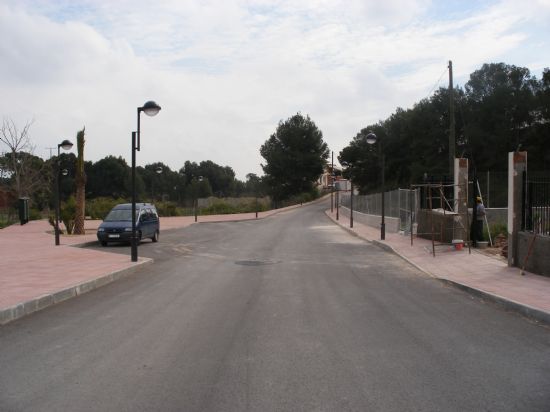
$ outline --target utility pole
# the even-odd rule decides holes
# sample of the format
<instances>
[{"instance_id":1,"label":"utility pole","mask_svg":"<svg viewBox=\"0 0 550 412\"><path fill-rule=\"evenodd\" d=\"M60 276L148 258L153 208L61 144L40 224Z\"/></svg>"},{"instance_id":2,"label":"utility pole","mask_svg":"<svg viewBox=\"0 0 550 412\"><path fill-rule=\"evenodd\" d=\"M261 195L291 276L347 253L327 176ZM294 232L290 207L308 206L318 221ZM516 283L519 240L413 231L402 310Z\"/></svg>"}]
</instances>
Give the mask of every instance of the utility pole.
<instances>
[{"instance_id":1,"label":"utility pole","mask_svg":"<svg viewBox=\"0 0 550 412\"><path fill-rule=\"evenodd\" d=\"M456 143L455 134L455 121L454 98L453 75L452 65L452 61L449 60L449 106L450 114L449 137L449 172L450 178L454 183L454 170L455 148Z\"/></svg>"},{"instance_id":2,"label":"utility pole","mask_svg":"<svg viewBox=\"0 0 550 412\"><path fill-rule=\"evenodd\" d=\"M55 147L46 147L46 149L49 149L50 154L49 158L51 159L52 155L52 150L54 150L57 148Z\"/></svg>"},{"instance_id":3,"label":"utility pole","mask_svg":"<svg viewBox=\"0 0 550 412\"><path fill-rule=\"evenodd\" d=\"M334 207L334 153L332 150L332 154L331 173L331 177L330 175L331 183L331 213L333 213Z\"/></svg>"}]
</instances>

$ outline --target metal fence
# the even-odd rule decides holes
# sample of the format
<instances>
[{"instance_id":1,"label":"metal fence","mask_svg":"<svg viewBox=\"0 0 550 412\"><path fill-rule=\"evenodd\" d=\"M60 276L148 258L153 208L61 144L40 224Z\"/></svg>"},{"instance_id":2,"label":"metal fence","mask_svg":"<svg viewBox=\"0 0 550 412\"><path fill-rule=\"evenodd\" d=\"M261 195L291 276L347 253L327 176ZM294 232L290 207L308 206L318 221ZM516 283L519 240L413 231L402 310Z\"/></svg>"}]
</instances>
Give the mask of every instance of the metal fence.
<instances>
[{"instance_id":1,"label":"metal fence","mask_svg":"<svg viewBox=\"0 0 550 412\"><path fill-rule=\"evenodd\" d=\"M407 232L411 224L411 211L412 213L412 221L414 224L419 206L420 196L419 190L399 189L385 192L384 207L385 217L400 218L400 230ZM382 211L382 197L381 193L366 195L354 195L353 204L354 211L366 214L380 216ZM346 207L350 208L350 193L342 192L340 198L340 204Z\"/></svg>"},{"instance_id":2,"label":"metal fence","mask_svg":"<svg viewBox=\"0 0 550 412\"><path fill-rule=\"evenodd\" d=\"M529 231L541 235L550 236L550 174L533 173L528 174L524 171L523 176L523 186L524 190L522 194L523 200L522 230Z\"/></svg>"},{"instance_id":3,"label":"metal fence","mask_svg":"<svg viewBox=\"0 0 550 412\"><path fill-rule=\"evenodd\" d=\"M508 205L508 171L486 171L484 172L478 172L476 176L478 180L479 186L485 207L488 208L506 208ZM470 187L469 190L474 190L475 193L478 193L477 188Z\"/></svg>"}]
</instances>

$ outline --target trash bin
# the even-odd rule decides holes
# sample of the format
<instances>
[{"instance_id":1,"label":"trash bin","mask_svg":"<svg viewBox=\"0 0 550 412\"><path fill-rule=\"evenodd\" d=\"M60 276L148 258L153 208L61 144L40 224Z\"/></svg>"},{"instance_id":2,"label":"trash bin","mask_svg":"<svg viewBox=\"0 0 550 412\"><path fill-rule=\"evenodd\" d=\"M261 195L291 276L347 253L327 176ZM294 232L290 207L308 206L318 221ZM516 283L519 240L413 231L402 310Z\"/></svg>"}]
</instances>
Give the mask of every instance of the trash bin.
<instances>
[{"instance_id":1,"label":"trash bin","mask_svg":"<svg viewBox=\"0 0 550 412\"><path fill-rule=\"evenodd\" d=\"M28 222L29 218L29 211L28 204L29 198L19 198L18 201L18 210L19 214L20 224L23 225Z\"/></svg>"}]
</instances>

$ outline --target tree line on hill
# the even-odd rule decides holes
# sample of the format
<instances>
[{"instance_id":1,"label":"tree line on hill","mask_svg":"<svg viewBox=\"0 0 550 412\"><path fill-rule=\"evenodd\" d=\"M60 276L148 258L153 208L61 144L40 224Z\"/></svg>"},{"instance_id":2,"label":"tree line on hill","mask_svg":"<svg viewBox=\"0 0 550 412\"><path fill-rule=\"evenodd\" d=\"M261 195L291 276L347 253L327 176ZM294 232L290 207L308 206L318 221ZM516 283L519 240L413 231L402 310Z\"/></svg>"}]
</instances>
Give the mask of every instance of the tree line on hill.
<instances>
[{"instance_id":1,"label":"tree line on hill","mask_svg":"<svg viewBox=\"0 0 550 412\"><path fill-rule=\"evenodd\" d=\"M238 180L232 168L228 166L221 166L209 160L198 163L188 161L178 170L173 170L162 162L158 162L136 167L136 197L141 201L169 200L183 204L196 198L213 196L222 197L259 196L265 194L261 179L253 173L248 174L246 181ZM13 197L30 197L35 208L42 209L53 203L53 192L54 174L57 169L57 156L45 160L26 152L18 152L17 159L25 159L27 166L22 173L15 174L9 165L11 156L8 152L0 158L0 169L2 186L7 189L11 188L17 192ZM86 179L86 199L93 199L101 197L109 197L119 199L131 199L131 169L122 157L108 156L95 162L85 161L84 168ZM60 177L60 197L63 202L74 195L77 158L74 153L62 153L59 157L59 169L66 171ZM15 183L15 177L19 175L19 185Z\"/></svg>"},{"instance_id":2,"label":"tree line on hill","mask_svg":"<svg viewBox=\"0 0 550 412\"><path fill-rule=\"evenodd\" d=\"M537 171L548 170L550 163L550 69L544 69L541 80L530 74L529 69L501 63L486 64L471 74L464 88L454 87L456 157L468 157L470 167L478 171L507 171L508 153L517 150L527 150L529 170ZM409 109L398 108L386 119L362 128L338 156L340 163L346 168L345 173L359 188L362 194L378 190L381 180L381 154L385 157L385 172L386 188L407 187L411 184L421 183L426 176L435 176L441 178L449 174L449 162L448 158L450 121L449 88L440 88L430 97L422 100ZM367 133L374 133L378 138L378 143L370 145L366 141Z\"/></svg>"}]
</instances>

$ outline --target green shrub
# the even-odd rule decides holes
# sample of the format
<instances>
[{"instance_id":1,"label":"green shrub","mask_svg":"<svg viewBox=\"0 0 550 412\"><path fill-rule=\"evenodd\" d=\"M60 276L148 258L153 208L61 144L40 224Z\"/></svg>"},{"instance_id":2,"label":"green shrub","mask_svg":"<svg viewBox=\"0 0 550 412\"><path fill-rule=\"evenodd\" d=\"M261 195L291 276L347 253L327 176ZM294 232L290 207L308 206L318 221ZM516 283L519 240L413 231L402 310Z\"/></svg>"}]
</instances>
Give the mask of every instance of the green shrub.
<instances>
[{"instance_id":1,"label":"green shrub","mask_svg":"<svg viewBox=\"0 0 550 412\"><path fill-rule=\"evenodd\" d=\"M155 202L154 204L156 208L158 213L160 217L177 216L181 216L185 214L185 210L182 208L177 206L176 202L166 201L159 202Z\"/></svg>"},{"instance_id":2,"label":"green shrub","mask_svg":"<svg viewBox=\"0 0 550 412\"><path fill-rule=\"evenodd\" d=\"M200 209L200 214L208 215L221 214L230 214L239 213L240 208L227 203L222 200L218 200L220 201L216 201L208 207Z\"/></svg>"},{"instance_id":3,"label":"green shrub","mask_svg":"<svg viewBox=\"0 0 550 412\"><path fill-rule=\"evenodd\" d=\"M503 223L497 223L493 224L489 224L490 228L491 237L493 240L500 234L508 235L507 234L507 225ZM486 225L485 226L484 224L483 235L485 241L489 241L489 233Z\"/></svg>"},{"instance_id":4,"label":"green shrub","mask_svg":"<svg viewBox=\"0 0 550 412\"><path fill-rule=\"evenodd\" d=\"M74 226L74 213L76 210L76 201L74 204L74 208L72 217L69 220L67 215L70 211L71 207L70 206L65 210L67 203L63 202L60 206L60 210L59 223L60 221L59 233L62 234L64 233L62 228L61 223L65 224L68 230L67 231L70 235L71 230ZM48 216L48 221L51 226L55 229L55 208L50 211L50 213ZM72 201L70 197L69 202ZM66 221L62 218L65 217ZM74 200L74 197L71 198Z\"/></svg>"},{"instance_id":5,"label":"green shrub","mask_svg":"<svg viewBox=\"0 0 550 412\"><path fill-rule=\"evenodd\" d=\"M109 212L115 205L123 203L130 203L125 199L120 198L116 199L108 197L100 197L93 199L86 201L86 210L85 214L93 219L99 219L103 220Z\"/></svg>"},{"instance_id":6,"label":"green shrub","mask_svg":"<svg viewBox=\"0 0 550 412\"><path fill-rule=\"evenodd\" d=\"M11 225L17 222L16 215L14 214L9 212L5 213L4 212L0 212L0 228L3 228Z\"/></svg>"},{"instance_id":7,"label":"green shrub","mask_svg":"<svg viewBox=\"0 0 550 412\"><path fill-rule=\"evenodd\" d=\"M15 208L8 208L0 210L0 228L6 227L15 223L19 223L19 219L18 210ZM39 209L33 208L29 208L29 220L39 220L45 217Z\"/></svg>"},{"instance_id":8,"label":"green shrub","mask_svg":"<svg viewBox=\"0 0 550 412\"><path fill-rule=\"evenodd\" d=\"M265 211L270 209L265 199L259 199L257 203L255 198L244 198L239 203L230 203L221 199L217 199L209 206L204 208L200 208L199 213L202 215L227 214L252 213L256 211Z\"/></svg>"},{"instance_id":9,"label":"green shrub","mask_svg":"<svg viewBox=\"0 0 550 412\"><path fill-rule=\"evenodd\" d=\"M294 205L299 204L310 202L317 199L321 196L320 192L316 189L309 192L305 192L287 199L282 201L277 202L274 204L274 208L282 208Z\"/></svg>"},{"instance_id":10,"label":"green shrub","mask_svg":"<svg viewBox=\"0 0 550 412\"><path fill-rule=\"evenodd\" d=\"M71 196L67 201L62 203L60 207L60 219L64 224L66 228L68 234L72 234L73 232L75 220L76 210L76 201L74 196Z\"/></svg>"},{"instance_id":11,"label":"green shrub","mask_svg":"<svg viewBox=\"0 0 550 412\"><path fill-rule=\"evenodd\" d=\"M43 218L43 215L41 211L37 209L33 208L30 208L29 211L29 220L39 220Z\"/></svg>"}]
</instances>

